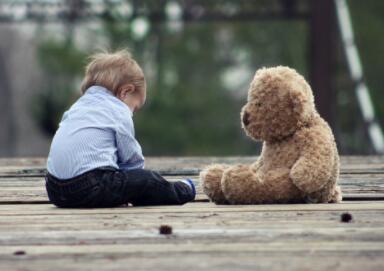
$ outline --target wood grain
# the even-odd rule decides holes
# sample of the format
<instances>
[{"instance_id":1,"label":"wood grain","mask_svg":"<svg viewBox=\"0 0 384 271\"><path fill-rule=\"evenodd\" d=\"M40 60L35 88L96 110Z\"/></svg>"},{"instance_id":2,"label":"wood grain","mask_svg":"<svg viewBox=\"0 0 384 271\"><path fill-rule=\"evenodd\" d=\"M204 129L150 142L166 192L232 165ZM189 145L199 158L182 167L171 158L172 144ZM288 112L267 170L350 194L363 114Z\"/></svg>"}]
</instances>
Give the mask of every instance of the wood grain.
<instances>
[{"instance_id":1,"label":"wood grain","mask_svg":"<svg viewBox=\"0 0 384 271\"><path fill-rule=\"evenodd\" d=\"M0 177L0 204L19 203L47 203L48 199L45 190L45 182L43 177ZM341 186L344 197L344 200L384 200L384 173L382 174L341 174L339 182ZM197 201L208 201L208 198L204 194L201 189L198 176L189 176L181 175L179 176L169 176L166 178L170 181L176 181L188 177L195 181L197 187Z\"/></svg>"},{"instance_id":2,"label":"wood grain","mask_svg":"<svg viewBox=\"0 0 384 271\"><path fill-rule=\"evenodd\" d=\"M237 164L241 163L248 164L256 161L257 156L251 156L245 157L240 157L151 157L146 159L146 168L158 171L167 176L188 175L197 175L203 167L213 163ZM39 177L45 174L46 159L42 158L20 158L8 159L0 158L0 177L17 177L22 176ZM364 173L368 174L373 173L382 173L384 170L384 158L380 156L350 156L345 157L341 157L341 173L350 173L348 174Z\"/></svg>"}]
</instances>

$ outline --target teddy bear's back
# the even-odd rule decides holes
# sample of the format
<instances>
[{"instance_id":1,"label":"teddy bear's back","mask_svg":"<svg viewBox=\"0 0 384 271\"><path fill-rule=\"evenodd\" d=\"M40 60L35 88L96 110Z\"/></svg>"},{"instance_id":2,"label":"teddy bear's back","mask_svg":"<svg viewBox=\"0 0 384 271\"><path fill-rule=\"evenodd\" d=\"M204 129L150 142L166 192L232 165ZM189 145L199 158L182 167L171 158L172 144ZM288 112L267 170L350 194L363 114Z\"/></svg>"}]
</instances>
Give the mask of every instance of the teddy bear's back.
<instances>
[{"instance_id":1,"label":"teddy bear's back","mask_svg":"<svg viewBox=\"0 0 384 271\"><path fill-rule=\"evenodd\" d=\"M315 147L312 156L315 162L318 155L323 155L328 153L332 154L329 159L326 170L330 173L325 185L318 191L310 194L306 195L306 201L314 203L324 202L328 202L333 201L332 197L335 190L336 184L339 177L339 172L340 164L338 151L334 136L331 129L326 121L319 117L318 116L316 125L312 129L314 130L310 132L311 136L305 134L300 137L306 140L311 140Z\"/></svg>"}]
</instances>

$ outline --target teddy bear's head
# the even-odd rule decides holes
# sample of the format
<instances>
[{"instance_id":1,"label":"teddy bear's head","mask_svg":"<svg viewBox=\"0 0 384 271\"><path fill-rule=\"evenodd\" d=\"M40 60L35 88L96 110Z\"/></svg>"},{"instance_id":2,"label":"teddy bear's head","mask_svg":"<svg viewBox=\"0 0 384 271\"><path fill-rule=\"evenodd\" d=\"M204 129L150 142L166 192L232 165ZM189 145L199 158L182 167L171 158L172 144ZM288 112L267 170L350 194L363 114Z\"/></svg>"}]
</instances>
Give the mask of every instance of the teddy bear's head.
<instances>
[{"instance_id":1,"label":"teddy bear's head","mask_svg":"<svg viewBox=\"0 0 384 271\"><path fill-rule=\"evenodd\" d=\"M248 93L247 103L243 108L241 114L242 126L248 136L256 140L271 141L281 140L291 135L298 129L309 123L313 118L316 112L313 95L310 87L304 78L293 69L287 67L279 66L271 68L262 68L257 71L251 84Z\"/></svg>"}]
</instances>

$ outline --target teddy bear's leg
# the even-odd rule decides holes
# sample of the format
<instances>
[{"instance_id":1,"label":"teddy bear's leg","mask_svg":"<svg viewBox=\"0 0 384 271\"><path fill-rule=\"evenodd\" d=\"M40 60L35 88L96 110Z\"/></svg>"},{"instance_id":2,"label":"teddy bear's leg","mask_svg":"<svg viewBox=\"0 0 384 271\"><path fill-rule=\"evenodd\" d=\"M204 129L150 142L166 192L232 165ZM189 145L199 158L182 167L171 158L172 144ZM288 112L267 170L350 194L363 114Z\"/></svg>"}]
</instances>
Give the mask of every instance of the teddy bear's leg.
<instances>
[{"instance_id":1,"label":"teddy bear's leg","mask_svg":"<svg viewBox=\"0 0 384 271\"><path fill-rule=\"evenodd\" d=\"M202 171L201 171L200 175L200 179L201 183L204 193L208 196L210 200L218 204L224 204L228 203L223 193L221 186L221 182L223 174L223 173L228 167L228 166L220 164L216 164L209 166Z\"/></svg>"},{"instance_id":2,"label":"teddy bear's leg","mask_svg":"<svg viewBox=\"0 0 384 271\"><path fill-rule=\"evenodd\" d=\"M262 184L259 179L255 171L252 170L250 166L244 165L237 165L229 168L225 171L222 182L222 186L224 194L228 201L232 204L241 204L262 203L258 200L264 198Z\"/></svg>"},{"instance_id":3,"label":"teddy bear's leg","mask_svg":"<svg viewBox=\"0 0 384 271\"><path fill-rule=\"evenodd\" d=\"M230 204L250 204L273 203L290 203L303 202L303 198L300 191L295 187L289 178L289 168L280 168L263 173L252 170L252 167L242 165L229 168L225 171L222 182L222 186L224 194Z\"/></svg>"},{"instance_id":4,"label":"teddy bear's leg","mask_svg":"<svg viewBox=\"0 0 384 271\"><path fill-rule=\"evenodd\" d=\"M335 187L333 191L332 192L331 199L330 197L329 203L338 203L342 201L342 195L340 186L336 185L335 186Z\"/></svg>"}]
</instances>

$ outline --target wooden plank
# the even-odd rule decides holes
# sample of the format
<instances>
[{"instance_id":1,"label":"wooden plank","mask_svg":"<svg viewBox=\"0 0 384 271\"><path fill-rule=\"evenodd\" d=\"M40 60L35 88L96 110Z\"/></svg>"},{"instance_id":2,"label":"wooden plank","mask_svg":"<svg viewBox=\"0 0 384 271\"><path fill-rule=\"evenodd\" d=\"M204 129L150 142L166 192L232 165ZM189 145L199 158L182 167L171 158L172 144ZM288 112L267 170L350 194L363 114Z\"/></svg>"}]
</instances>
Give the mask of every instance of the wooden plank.
<instances>
[{"instance_id":1,"label":"wooden plank","mask_svg":"<svg viewBox=\"0 0 384 271\"><path fill-rule=\"evenodd\" d=\"M51 231L27 233L23 232L8 232L8 236L0 237L0 251L5 247L15 246L24 247L41 246L42 244L49 247L53 245L58 246L69 246L67 253L70 253L71 247L88 245L89 246L104 245L108 244L113 245L117 243L127 245L135 244L139 247L148 244L163 245L172 244L180 244L183 240L187 240L201 246L211 243L229 244L240 243L279 243L284 242L288 246L299 239L302 243L329 242L330 247L334 241L350 244L353 243L361 245L372 242L376 243L376 249L384 253L383 235L369 228L353 229L354 236L342 229L335 230L328 228L302 231L297 229L271 230L270 229L256 229L176 229L171 238L166 238L158 233L157 229L145 230L125 230L71 231ZM378 228L375 230L383 230L383 228ZM8 254L5 250L2 254Z\"/></svg>"},{"instance_id":2,"label":"wooden plank","mask_svg":"<svg viewBox=\"0 0 384 271\"><path fill-rule=\"evenodd\" d=\"M172 176L177 175L197 175L204 166L214 163L236 164L243 163L249 164L257 160L257 156L249 156L245 157L240 157L165 157L150 157L146 159L146 167L160 172L164 175ZM0 177L36 176L37 177L45 175L45 159L39 158L21 158L19 159L0 159ZM380 173L384 172L384 158L379 156L369 156L365 157L341 157L341 172L344 173L356 174L361 173Z\"/></svg>"},{"instance_id":3,"label":"wooden plank","mask_svg":"<svg viewBox=\"0 0 384 271\"><path fill-rule=\"evenodd\" d=\"M106 237L114 236L115 232L128 231L133 235L129 238L152 238L156 232L158 235L158 229L161 224L165 223L172 226L174 233L180 236L186 236L189 238L193 235L203 234L205 237L212 236L231 237L232 235L247 234L252 235L253 230L266 231L270 236L275 231L282 232L282 228L287 231L293 231L298 230L296 238L301 234L302 240L307 235L312 233L324 239L331 238L335 239L342 235L337 229L344 232L352 238L383 241L383 220L373 221L369 217L365 217L356 212L357 218L362 222L351 225L341 225L340 218L340 213L329 215L330 214L319 215L318 221L300 219L295 221L291 219L284 220L284 215L265 221L256 222L249 219L244 219L240 216L231 221L230 215L225 216L219 215L213 219L200 218L207 217L203 215L170 217L165 219L155 215L156 219L151 219L145 216L142 222L138 216L131 215L136 221L130 220L127 216L123 217L98 219L98 215L91 216L90 221L82 220L82 216L77 216L80 221L76 221L76 216L68 216L51 218L47 216L22 216L30 223L29 225L17 216L12 217L10 221L3 222L0 226L0 233L2 233L2 237L0 237L0 243L13 242L19 243L38 242L42 243L43 239L32 239L47 233L47 237L52 232L76 232L80 233L90 231L96 233L88 237L98 239L98 231L107 232ZM20 235L16 233L28 233L32 241L25 239L28 235ZM78 234L72 234L73 239ZM384 213L375 213L382 216ZM322 234L327 231L329 235ZM191 221L193 216L196 221ZM55 243L55 238L50 241ZM267 212L263 215L270 215ZM271 224L277 225L271 227ZM359 235L360 230L363 232Z\"/></svg>"},{"instance_id":4,"label":"wooden plank","mask_svg":"<svg viewBox=\"0 0 384 271\"><path fill-rule=\"evenodd\" d=\"M353 271L369 270L372 271L383 271L383 260L378 256L371 256L375 253L360 253L358 258L355 257L357 253L343 254L340 253L335 255L321 253L312 249L297 255L266 251L266 253L238 252L215 253L197 252L185 254L176 252L165 255L162 252L159 256L153 253L137 253L112 255L94 254L68 256L62 255L57 256L51 255L47 258L25 255L18 256L12 255L0 261L0 268L7 271L20 270L37 270L41 271L62 270L80 270L84 271L91 270L156 270L163 271L182 270L190 271L195 270L224 271L243 270L253 270L272 271L291 270L304 271L311 270L315 271L324 270Z\"/></svg>"},{"instance_id":5,"label":"wooden plank","mask_svg":"<svg viewBox=\"0 0 384 271\"><path fill-rule=\"evenodd\" d=\"M39 188L35 187L31 188L25 187L27 188L9 189L4 189L0 191L0 204L21 204L25 203L36 204L41 204L48 203L49 201L44 188ZM375 200L384 200L384 192L377 192L357 191L348 191L343 190L344 201L359 201L366 200L370 201ZM207 196L200 191L202 189L198 189L198 193L196 196L195 201L200 202L208 202L209 200Z\"/></svg>"},{"instance_id":6,"label":"wooden plank","mask_svg":"<svg viewBox=\"0 0 384 271\"><path fill-rule=\"evenodd\" d=\"M45 189L45 180L41 177L19 177L17 178L0 178L0 204L21 203L47 203L48 200ZM341 175L340 183L344 196L344 200L384 200L384 173L382 174L364 174L352 175L354 174ZM204 194L198 184L198 176L190 176L190 178L194 180L198 187L196 201L207 201L208 199ZM175 181L188 177L186 176L172 176L166 178L170 181Z\"/></svg>"},{"instance_id":7,"label":"wooden plank","mask_svg":"<svg viewBox=\"0 0 384 271\"><path fill-rule=\"evenodd\" d=\"M189 203L182 206L163 206L141 207L126 207L112 208L90 209L65 209L57 208L50 204L42 204L36 205L30 204L4 205L0 205L0 215L7 215L5 216L16 215L20 216L27 215L48 215L53 214L66 215L70 214L75 215L108 214L114 215L117 214L132 214L155 213L162 213L166 214L173 213L182 213L231 212L265 212L263 211L276 212L283 211L290 212L313 211L346 211L369 210L384 210L384 203L377 201L368 202L370 201L357 201L355 202L347 202L336 204L286 204L264 205L216 205L212 203L203 202Z\"/></svg>"},{"instance_id":8,"label":"wooden plank","mask_svg":"<svg viewBox=\"0 0 384 271\"><path fill-rule=\"evenodd\" d=\"M187 165L195 167L199 167L206 164L213 163L251 163L257 159L257 156L233 156L211 157L207 156L199 157L169 157L164 156L160 157L146 157L146 166L153 166L158 165L160 167L167 164L175 164ZM24 157L19 158L0 158L0 167L17 167L21 168L38 167L45 167L46 163L46 158L40 157ZM372 155L368 156L340 156L341 164L343 165L380 164L384 164L384 157L376 155Z\"/></svg>"},{"instance_id":9,"label":"wooden plank","mask_svg":"<svg viewBox=\"0 0 384 271\"><path fill-rule=\"evenodd\" d=\"M342 184L354 183L381 184L384 180L384 171L383 173L367 174L341 174L339 181ZM0 177L0 186L24 186L24 184L28 184L33 185L38 183L38 185L44 183L44 177L16 176L18 177ZM190 178L196 182L199 180L199 176L195 175L191 176L180 175L178 176L169 176L165 178L171 181L175 181L187 178Z\"/></svg>"},{"instance_id":10,"label":"wooden plank","mask_svg":"<svg viewBox=\"0 0 384 271\"><path fill-rule=\"evenodd\" d=\"M370 252L384 256L384 248L383 243L374 241L368 242L361 242L329 241L321 242L317 241L313 242L297 240L290 241L284 240L280 242L264 243L252 243L248 242L240 243L223 243L219 242L215 243L193 244L195 243L177 244L140 244L140 246L133 244L77 245L71 245L17 246L4 246L0 251L0 260L5 255L12 255L13 251L23 250L32 256L49 257L52 255L83 255L87 254L116 255L122 255L142 253L148 253L165 254L174 253L178 254L183 253L216 253L229 252L236 253L240 252L263 253L274 253L278 252L286 254L297 254L295 253L305 254L312 250L319 252L324 252L338 254L360 252Z\"/></svg>"},{"instance_id":11,"label":"wooden plank","mask_svg":"<svg viewBox=\"0 0 384 271\"><path fill-rule=\"evenodd\" d=\"M207 232L212 235L221 234L231 236L226 230L240 230L236 234L243 233L253 235L248 231L253 230L277 232L286 231L299 231L308 233L316 231L319 236L327 232L332 236L338 234L347 234L352 238L358 239L358 231L373 232L365 236L372 239L383 240L384 210L347 210L354 217L351 223L341 223L340 217L345 211L334 210L296 211L292 210L288 211L267 210L249 211L222 211L211 209L198 211L187 208L182 212L165 212L161 211L151 212L136 212L84 213L79 210L74 210L69 213L64 213L59 210L47 212L28 212L8 213L0 216L0 240L11 240L16 233L34 236L40 234L53 231L76 231L80 233L84 231L95 231L96 237L98 231L110 231L112 237L115 231L132 231L133 235L137 233L137 237L144 237L158 232L158 227L162 224L172 225L175 233L191 234ZM382 236L373 237L377 234Z\"/></svg>"}]
</instances>

